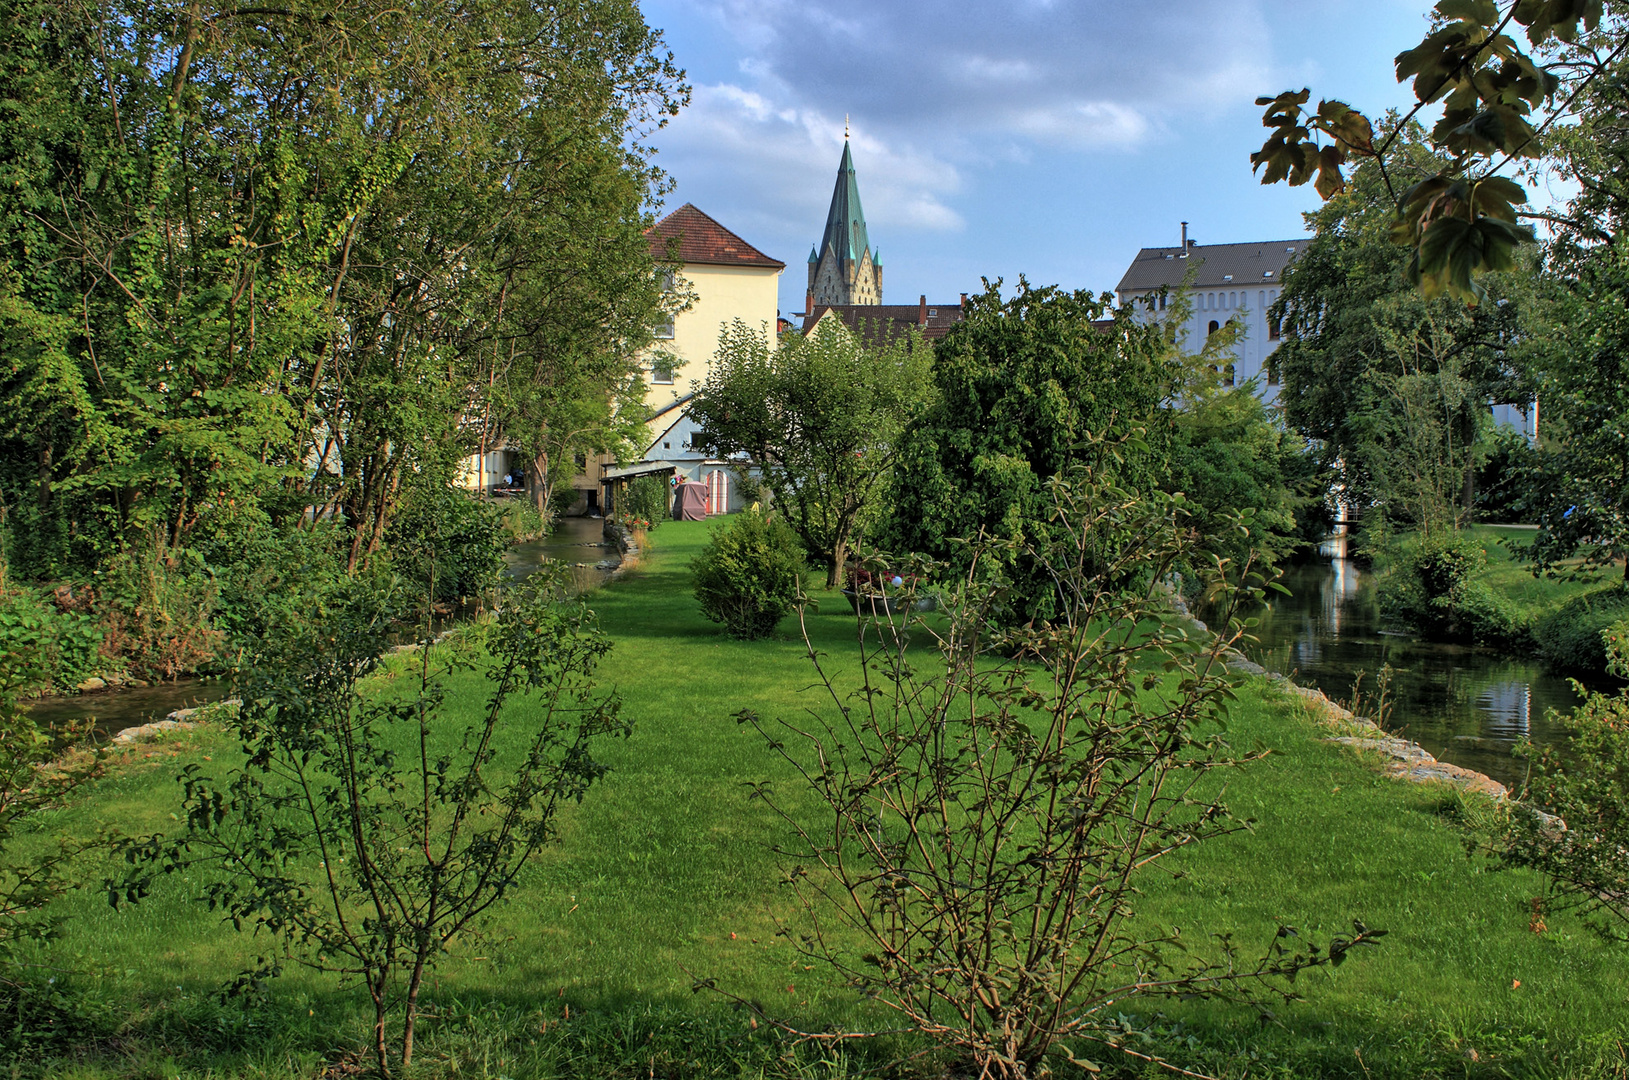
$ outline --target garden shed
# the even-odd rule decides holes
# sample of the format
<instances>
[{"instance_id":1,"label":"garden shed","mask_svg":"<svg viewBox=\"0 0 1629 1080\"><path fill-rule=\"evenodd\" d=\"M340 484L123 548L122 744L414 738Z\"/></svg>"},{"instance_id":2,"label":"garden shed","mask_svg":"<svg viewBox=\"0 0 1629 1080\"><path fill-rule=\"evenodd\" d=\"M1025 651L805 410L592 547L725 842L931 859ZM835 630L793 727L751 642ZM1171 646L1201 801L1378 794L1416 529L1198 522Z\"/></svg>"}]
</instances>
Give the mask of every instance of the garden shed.
<instances>
[{"instance_id":1,"label":"garden shed","mask_svg":"<svg viewBox=\"0 0 1629 1080\"><path fill-rule=\"evenodd\" d=\"M671 486L679 470L678 466L668 461L651 461L620 468L606 468L602 474L601 482L604 493L603 501L608 515L620 512L618 496L633 480L645 476L654 476Z\"/></svg>"}]
</instances>

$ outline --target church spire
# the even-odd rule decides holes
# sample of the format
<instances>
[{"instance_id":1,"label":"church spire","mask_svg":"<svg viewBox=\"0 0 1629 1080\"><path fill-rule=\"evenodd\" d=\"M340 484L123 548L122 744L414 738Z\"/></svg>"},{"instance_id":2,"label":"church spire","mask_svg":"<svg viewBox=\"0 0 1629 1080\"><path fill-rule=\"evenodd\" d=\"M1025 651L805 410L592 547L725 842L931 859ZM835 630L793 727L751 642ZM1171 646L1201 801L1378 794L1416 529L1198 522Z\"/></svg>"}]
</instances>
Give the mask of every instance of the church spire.
<instances>
[{"instance_id":1,"label":"church spire","mask_svg":"<svg viewBox=\"0 0 1629 1080\"><path fill-rule=\"evenodd\" d=\"M845 141L823 234L810 264L810 290L816 302L843 304L880 304L881 284L878 260L870 245L867 226L860 198L847 128L845 119Z\"/></svg>"},{"instance_id":2,"label":"church spire","mask_svg":"<svg viewBox=\"0 0 1629 1080\"><path fill-rule=\"evenodd\" d=\"M856 175L848 142L846 139L820 248L823 254L829 244L846 270L848 264L860 262L869 247L867 228L858 190Z\"/></svg>"}]
</instances>

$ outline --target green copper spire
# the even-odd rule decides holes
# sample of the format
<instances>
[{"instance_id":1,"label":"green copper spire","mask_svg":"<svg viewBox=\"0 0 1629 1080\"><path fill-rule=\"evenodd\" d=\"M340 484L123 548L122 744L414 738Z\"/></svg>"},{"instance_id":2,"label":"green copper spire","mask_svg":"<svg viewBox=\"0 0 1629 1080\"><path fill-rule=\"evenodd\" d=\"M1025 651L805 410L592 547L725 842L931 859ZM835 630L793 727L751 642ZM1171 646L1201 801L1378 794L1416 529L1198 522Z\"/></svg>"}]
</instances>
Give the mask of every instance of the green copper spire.
<instances>
[{"instance_id":1,"label":"green copper spire","mask_svg":"<svg viewBox=\"0 0 1629 1080\"><path fill-rule=\"evenodd\" d=\"M829 245L838 257L839 267L859 261L869 246L866 224L859 196L855 172L848 143L846 139L826 224L820 247L821 252Z\"/></svg>"}]
</instances>

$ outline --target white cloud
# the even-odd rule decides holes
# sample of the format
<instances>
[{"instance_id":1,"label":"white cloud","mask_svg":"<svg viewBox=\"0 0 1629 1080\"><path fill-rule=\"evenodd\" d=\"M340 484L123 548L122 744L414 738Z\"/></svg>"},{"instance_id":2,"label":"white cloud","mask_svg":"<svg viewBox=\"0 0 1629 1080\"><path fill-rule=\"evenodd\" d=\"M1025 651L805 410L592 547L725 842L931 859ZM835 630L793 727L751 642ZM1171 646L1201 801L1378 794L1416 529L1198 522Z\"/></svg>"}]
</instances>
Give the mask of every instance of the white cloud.
<instances>
[{"instance_id":1,"label":"white cloud","mask_svg":"<svg viewBox=\"0 0 1629 1080\"><path fill-rule=\"evenodd\" d=\"M720 216L724 224L762 247L778 244L771 254L790 263L800 262L811 243L823 223L843 145L843 120L814 109L783 104L760 91L726 83L695 87L692 103L663 133L659 163L677 179L676 199L687 200L686 190L704 190L721 205L700 208ZM961 229L963 220L945 201L962 187L958 169L934 154L856 126L851 137L867 220L882 228L939 231Z\"/></svg>"}]
</instances>

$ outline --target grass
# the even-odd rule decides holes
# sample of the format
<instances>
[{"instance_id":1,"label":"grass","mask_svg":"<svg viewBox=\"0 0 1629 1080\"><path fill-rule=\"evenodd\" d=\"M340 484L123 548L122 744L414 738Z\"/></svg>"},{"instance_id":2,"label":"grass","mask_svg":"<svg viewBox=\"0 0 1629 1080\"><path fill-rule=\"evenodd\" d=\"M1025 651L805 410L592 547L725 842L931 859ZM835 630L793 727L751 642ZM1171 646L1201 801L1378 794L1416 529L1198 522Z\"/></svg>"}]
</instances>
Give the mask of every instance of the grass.
<instances>
[{"instance_id":1,"label":"grass","mask_svg":"<svg viewBox=\"0 0 1629 1080\"><path fill-rule=\"evenodd\" d=\"M872 1024L876 1018L823 970L809 968L774 931L774 916L791 914L770 849L782 828L747 797L749 781L790 782L782 765L732 713L749 705L767 714L798 709L812 678L790 620L771 641L736 643L700 617L684 569L713 523L666 523L640 567L594 595L594 606L617 647L605 671L637 724L632 738L606 748L614 771L567 820L563 843L545 854L485 931L441 965L421 1049L423 1075L501 1077L857 1077L883 1067L910 1043L842 1050L789 1046L692 987L693 977L713 977L780 1016L816 1024ZM1215 1077L1628 1077L1621 1034L1629 1025L1625 956L1558 918L1542 936L1528 930L1529 900L1544 889L1530 874L1494 871L1464 854L1460 802L1442 791L1393 783L1352 755L1321 743L1303 711L1264 682L1250 687L1231 722L1235 740L1273 753L1230 778L1228 802L1257 826L1187 855L1180 879L1152 878L1139 918L1180 927L1201 951L1211 933L1230 929L1252 956L1283 921L1322 941L1357 917L1391 932L1379 948L1302 980L1305 997L1264 1025L1253 1012L1221 1003L1173 1003L1140 1020L1164 1031L1150 1048ZM102 1078L341 1076L365 1059L365 995L295 970L246 999L220 1000L221 984L273 943L238 934L193 900L198 883L174 879L142 906L112 910L94 884L118 866L86 867L90 886L59 903L64 937L0 983L0 1028L29 1033L30 1050L0 1065L0 1074ZM79 831L110 823L132 834L172 828L178 766L191 759L221 765L237 750L221 732L197 731L129 752L87 802L49 825ZM840 654L853 630L838 602L809 620L820 648ZM477 706L482 687L471 677L454 685L454 710ZM1137 1063L1105 1061L1111 1075L1141 1076ZM933 1070L922 1061L891 1071L904 1076Z\"/></svg>"},{"instance_id":2,"label":"grass","mask_svg":"<svg viewBox=\"0 0 1629 1080\"><path fill-rule=\"evenodd\" d=\"M1599 580L1570 581L1547 577L1534 577L1530 563L1523 562L1517 553L1520 546L1532 542L1535 530L1519 526L1497 525L1477 525L1468 530L1470 536L1482 544L1487 555L1487 568L1484 579L1496 592L1515 602L1537 620L1552 612L1571 597L1598 589L1617 580L1620 574L1608 568Z\"/></svg>"}]
</instances>

